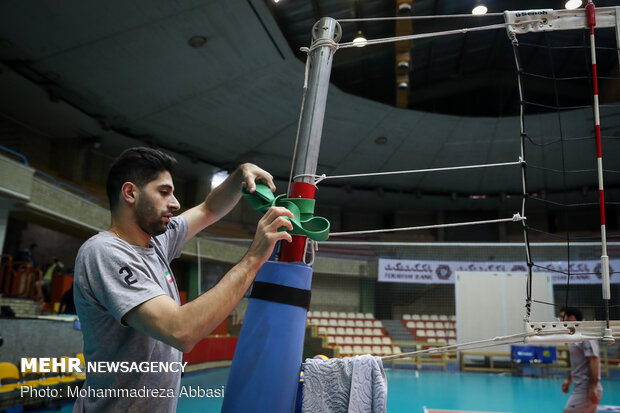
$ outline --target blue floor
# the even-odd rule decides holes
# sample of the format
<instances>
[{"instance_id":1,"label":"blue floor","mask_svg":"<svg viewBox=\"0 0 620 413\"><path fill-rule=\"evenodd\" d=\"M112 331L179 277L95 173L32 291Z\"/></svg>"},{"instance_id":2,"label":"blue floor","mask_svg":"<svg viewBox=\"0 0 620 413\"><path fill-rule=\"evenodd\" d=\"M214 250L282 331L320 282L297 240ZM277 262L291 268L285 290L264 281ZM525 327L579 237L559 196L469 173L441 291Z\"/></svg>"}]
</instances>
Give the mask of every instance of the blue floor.
<instances>
[{"instance_id":1,"label":"blue floor","mask_svg":"<svg viewBox=\"0 0 620 413\"><path fill-rule=\"evenodd\" d=\"M424 407L431 409L482 411L491 412L534 413L561 412L568 396L561 392L561 378L516 377L508 375L463 373L420 372L417 376L415 371L405 370L391 370L387 372L388 378L388 413L407 412L423 412ZM620 380L603 380L604 394L601 404L620 405Z\"/></svg>"},{"instance_id":2,"label":"blue floor","mask_svg":"<svg viewBox=\"0 0 620 413\"><path fill-rule=\"evenodd\" d=\"M434 409L479 411L488 412L534 413L561 412L568 396L560 391L561 378L514 377L509 375L441 372L406 370L386 370L388 381L388 413L423 413L425 408ZM226 384L229 369L218 369L200 373L188 374L182 380L182 386L206 389L219 389ZM204 397L180 397L178 405L178 413L213 413L221 411L222 398ZM620 380L603 380L604 394L601 404L620 406ZM62 413L71 412L72 404L64 403L58 411Z\"/></svg>"}]
</instances>

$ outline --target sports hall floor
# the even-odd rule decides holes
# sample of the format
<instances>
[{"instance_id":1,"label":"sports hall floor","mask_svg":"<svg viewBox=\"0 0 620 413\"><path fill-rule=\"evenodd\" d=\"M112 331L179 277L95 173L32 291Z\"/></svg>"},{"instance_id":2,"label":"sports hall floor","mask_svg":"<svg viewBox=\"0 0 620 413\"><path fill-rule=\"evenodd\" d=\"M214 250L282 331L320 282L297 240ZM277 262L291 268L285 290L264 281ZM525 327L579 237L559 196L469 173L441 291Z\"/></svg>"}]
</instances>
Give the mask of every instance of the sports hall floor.
<instances>
[{"instance_id":1,"label":"sports hall floor","mask_svg":"<svg viewBox=\"0 0 620 413\"><path fill-rule=\"evenodd\" d=\"M519 377L503 374L421 371L398 369L386 369L388 381L388 402L387 409L389 413L418 413L469 412L536 413L561 412L568 396L560 391L561 378ZM189 374L182 379L182 385L205 388L219 388L226 384L229 368L224 368ZM178 413L210 413L221 412L222 398L208 398L188 397L179 399ZM604 393L600 408L604 406L616 406L613 408L598 411L620 412L620 380L602 379ZM64 413L71 412L72 403L66 403L60 406L36 412L57 411Z\"/></svg>"}]
</instances>

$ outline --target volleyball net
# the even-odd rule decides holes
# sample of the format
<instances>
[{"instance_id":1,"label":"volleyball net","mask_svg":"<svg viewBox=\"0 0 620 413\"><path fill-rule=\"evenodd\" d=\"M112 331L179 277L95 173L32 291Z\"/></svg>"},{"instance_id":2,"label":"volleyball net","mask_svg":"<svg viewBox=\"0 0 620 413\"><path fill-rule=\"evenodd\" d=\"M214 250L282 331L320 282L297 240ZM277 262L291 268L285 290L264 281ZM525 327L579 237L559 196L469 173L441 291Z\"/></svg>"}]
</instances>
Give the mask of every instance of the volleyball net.
<instances>
[{"instance_id":1,"label":"volleyball net","mask_svg":"<svg viewBox=\"0 0 620 413\"><path fill-rule=\"evenodd\" d=\"M567 306L587 307L587 313L600 320L606 320L600 333L604 341L613 342L610 315L617 317L615 305L611 300L611 279L614 267L620 265L608 251L607 239L617 239L617 234L607 234L606 217L616 221L618 214L617 190L620 170L604 166L604 154L614 157L620 143L619 137L605 132L614 130L620 118L620 100L617 91L620 36L618 32L618 7L596 9L590 1L585 9L508 11L504 13L505 24L391 38L367 40L367 45L440 36L447 36L475 31L505 28L513 48L518 82L520 149L518 162L521 166L522 201L521 210L509 217L490 220L444 223L411 227L335 233L335 237L373 235L392 232L439 230L445 228L518 222L522 224L525 253L525 266L501 260L503 247L482 250L495 252L485 259L475 254L460 262L454 259L456 251L468 250L467 246L451 245L452 258L441 264L436 261L403 257L403 251L423 251L426 247L395 244L367 244L377 255L378 282L401 282L415 284L450 284L457 271L465 272L488 268L500 272L526 272L525 302L526 340L540 332L538 342L557 342L559 329L546 334L540 326L549 327L549 323L533 326L531 316L533 305L554 307ZM551 297L540 300L534 291L534 275L547 274L553 287ZM403 173L433 172L491 167L507 167L507 163L418 170L381 172L376 175ZM568 336L582 340L592 336L593 324L584 335L575 326L559 328ZM339 176L313 175L316 184L331 178L340 179L374 175L367 174ZM395 317L397 311L393 302L377 312ZM353 43L329 43L331 50L357 46ZM592 285L597 285L602 300L592 299ZM402 288L384 300L402 299ZM605 181L612 189L605 198ZM451 292L450 287L445 288L441 289L447 297ZM559 309L551 309L548 322ZM600 70L597 60L608 66ZM375 294L381 309L381 294ZM599 78L597 70L608 75ZM428 246L436 251L439 245ZM415 300L415 288L410 289ZM325 46L325 42L313 46Z\"/></svg>"},{"instance_id":2,"label":"volleyball net","mask_svg":"<svg viewBox=\"0 0 620 413\"><path fill-rule=\"evenodd\" d=\"M598 79L598 61L618 66L618 37L616 8L596 9L590 1L584 10L542 10L505 13L508 35L512 42L518 77L523 192L522 214L528 214L530 210L544 211L546 218L544 225L537 223L532 214L523 227L528 269L526 316L527 323L533 299L532 276L534 270L550 272L565 278L565 295L558 300L564 306L576 305L577 289L570 282L580 276L597 276L602 284L602 300L597 316L606 321L603 340L613 342L609 323L611 294L610 283L610 263L607 248L607 236L606 216L616 217L618 203L605 194L605 181L616 186L620 170L604 169L604 153L612 156L619 150L617 137L602 134L601 122L617 122L620 106L613 96L600 97L599 90L605 90L620 79L616 74ZM539 253L530 241L534 233L537 239L553 240L566 244L565 265L559 267L541 263ZM579 260L571 254L571 243L593 241L599 244L596 254L601 259L597 265L576 267L571 264ZM614 73L610 68L603 68L603 73ZM598 226L600 232L596 235L591 231Z\"/></svg>"}]
</instances>

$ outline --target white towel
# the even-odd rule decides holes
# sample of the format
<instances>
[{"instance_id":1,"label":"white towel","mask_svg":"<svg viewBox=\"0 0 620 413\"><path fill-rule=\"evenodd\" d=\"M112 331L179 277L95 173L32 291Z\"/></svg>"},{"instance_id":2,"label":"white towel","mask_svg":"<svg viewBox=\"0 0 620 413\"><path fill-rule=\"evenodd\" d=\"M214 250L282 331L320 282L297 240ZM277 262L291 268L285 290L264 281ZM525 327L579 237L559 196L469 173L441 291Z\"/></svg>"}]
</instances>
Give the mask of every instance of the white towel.
<instances>
[{"instance_id":1,"label":"white towel","mask_svg":"<svg viewBox=\"0 0 620 413\"><path fill-rule=\"evenodd\" d=\"M387 381L381 358L367 355L348 358L335 358L326 360L314 359L306 359L304 369L304 379L302 413L385 413L387 400Z\"/></svg>"}]
</instances>

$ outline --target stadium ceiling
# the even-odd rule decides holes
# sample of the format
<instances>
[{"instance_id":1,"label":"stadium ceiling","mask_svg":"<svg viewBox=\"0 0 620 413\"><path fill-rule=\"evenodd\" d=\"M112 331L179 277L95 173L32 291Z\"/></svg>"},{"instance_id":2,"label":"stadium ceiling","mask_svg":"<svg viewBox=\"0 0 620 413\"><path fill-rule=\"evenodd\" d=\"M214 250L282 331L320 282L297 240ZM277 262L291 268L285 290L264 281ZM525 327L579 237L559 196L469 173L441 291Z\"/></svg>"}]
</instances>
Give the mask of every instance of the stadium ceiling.
<instances>
[{"instance_id":1,"label":"stadium ceiling","mask_svg":"<svg viewBox=\"0 0 620 413\"><path fill-rule=\"evenodd\" d=\"M302 94L305 54L298 49L309 44L312 26L321 17L346 18L395 16L397 2L376 0L294 0L268 1L162 0L41 2L34 0L7 0L0 3L0 113L7 119L37 130L53 141L82 139L97 151L113 157L126 147L145 144L160 147L174 154L181 162L180 176L191 180L246 161L259 164L278 178L281 191L285 190L289 175ZM397 106L397 54L393 44L339 50L335 56L317 173L330 175L403 170L517 161L519 155L518 94L513 52L505 29L418 40L410 44L406 103ZM399 210L502 209L502 202L521 192L520 166L464 172L369 177L325 182L318 187L317 203L361 210L389 212ZM418 20L411 25L411 33L433 32L503 22L501 17ZM474 1L414 0L412 12L416 15L470 14ZM342 23L343 41L350 41L360 30L369 38L390 37L396 34L394 21ZM525 0L488 0L489 13L539 7L541 2ZM617 77L617 59L599 61L601 77ZM620 136L618 115L605 126L607 135ZM618 86L606 88L605 102L620 101ZM542 62L545 57L533 51L523 59ZM596 176L592 182L572 190L596 189ZM614 35L601 33L602 42L615 43ZM563 1L549 1L544 6L562 9ZM619 170L617 159L607 157L611 169ZM615 5L613 0L600 0L597 7ZM574 91L566 90L564 99L573 100ZM620 183L610 180L610 189Z\"/></svg>"}]
</instances>

